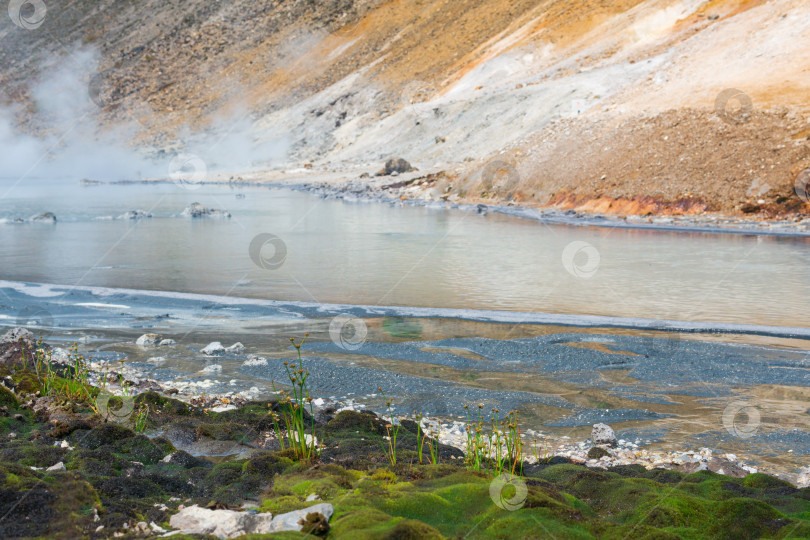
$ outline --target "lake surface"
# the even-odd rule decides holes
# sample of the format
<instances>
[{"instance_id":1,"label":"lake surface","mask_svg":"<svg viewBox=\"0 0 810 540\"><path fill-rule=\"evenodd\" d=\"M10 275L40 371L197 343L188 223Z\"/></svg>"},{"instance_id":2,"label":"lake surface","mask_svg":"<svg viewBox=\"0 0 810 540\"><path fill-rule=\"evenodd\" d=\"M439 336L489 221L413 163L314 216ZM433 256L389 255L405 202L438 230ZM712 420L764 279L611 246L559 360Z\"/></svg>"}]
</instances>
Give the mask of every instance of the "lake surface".
<instances>
[{"instance_id":1,"label":"lake surface","mask_svg":"<svg viewBox=\"0 0 810 540\"><path fill-rule=\"evenodd\" d=\"M810 240L802 238L611 229L549 225L504 215L424 207L332 201L295 191L252 187L204 186L191 190L176 184L80 186L74 181L0 181L0 219L26 218L47 211L57 215L57 224L0 223L0 280L202 293L236 297L328 303L579 314L711 322L810 327ZM191 202L231 212L232 219L192 219L179 216ZM251 259L250 244L260 234L274 235L287 257L268 242L259 253L271 268L262 268ZM108 219L139 208L154 216L143 220Z\"/></svg>"}]
</instances>

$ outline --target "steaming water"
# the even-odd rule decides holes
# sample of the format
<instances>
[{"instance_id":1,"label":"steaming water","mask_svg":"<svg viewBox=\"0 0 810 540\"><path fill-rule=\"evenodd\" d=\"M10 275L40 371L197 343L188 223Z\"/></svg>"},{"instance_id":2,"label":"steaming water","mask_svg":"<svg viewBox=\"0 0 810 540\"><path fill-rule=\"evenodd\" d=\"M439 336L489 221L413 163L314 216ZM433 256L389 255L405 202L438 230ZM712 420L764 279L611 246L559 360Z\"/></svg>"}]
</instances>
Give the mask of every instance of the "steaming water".
<instances>
[{"instance_id":1,"label":"steaming water","mask_svg":"<svg viewBox=\"0 0 810 540\"><path fill-rule=\"evenodd\" d=\"M203 293L224 296L329 303L541 312L810 327L810 243L808 239L552 226L503 215L482 216L464 211L327 201L301 192L245 187L203 186L191 191L175 184L78 186L75 182L23 181L0 181L0 218L11 219L50 211L57 215L57 224L0 224L0 278L17 281ZM271 233L283 239L288 253L281 268L267 270L254 265L249 253L250 241L259 233ZM188 219L179 215L192 201L232 212L232 219ZM562 255L571 242L587 242L598 252L598 261L581 250L566 269ZM136 208L152 213L154 218L138 221L109 219ZM272 247L262 253L272 258Z\"/></svg>"}]
</instances>

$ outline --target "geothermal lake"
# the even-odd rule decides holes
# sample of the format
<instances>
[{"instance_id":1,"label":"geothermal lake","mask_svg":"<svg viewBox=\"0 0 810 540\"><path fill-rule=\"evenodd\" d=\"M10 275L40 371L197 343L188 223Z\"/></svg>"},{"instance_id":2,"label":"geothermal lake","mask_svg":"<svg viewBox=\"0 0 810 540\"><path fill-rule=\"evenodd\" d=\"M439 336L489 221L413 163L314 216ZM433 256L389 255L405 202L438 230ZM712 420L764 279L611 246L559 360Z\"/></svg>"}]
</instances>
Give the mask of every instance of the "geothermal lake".
<instances>
[{"instance_id":1,"label":"geothermal lake","mask_svg":"<svg viewBox=\"0 0 810 540\"><path fill-rule=\"evenodd\" d=\"M49 210L57 216L57 225L4 223L0 228L0 278L18 281L212 294L226 296L308 302L580 314L694 321L810 327L810 238L777 237L553 226L500 214L480 216L476 212L322 200L309 194L279 189L202 186L193 191L173 184L79 186L73 181L43 183L27 180L15 186L10 182L0 183L0 219L26 218ZM262 233L274 234L284 242L286 257L278 268L262 269L250 259L250 241ZM188 219L179 215L192 202L232 212L232 219ZM139 208L152 214L154 218L136 221L108 219ZM589 244L594 249L576 251L567 269L564 259L566 247L576 242Z\"/></svg>"},{"instance_id":2,"label":"geothermal lake","mask_svg":"<svg viewBox=\"0 0 810 540\"><path fill-rule=\"evenodd\" d=\"M79 341L95 358L125 358L145 374L203 394L253 388L262 395L284 377L281 360L292 357L288 337L312 333L306 350L316 394L380 408L376 388L383 385L401 409L457 419L468 402L508 409L519 406L532 429L584 440L594 422L607 421L623 436L659 448L711 447L739 454L763 466L792 471L810 454L807 407L810 396L810 241L806 238L550 225L501 214L481 215L472 210L324 200L304 192L243 186L200 186L192 190L173 184L79 185L74 181L0 183L0 322L36 326L53 343ZM754 432L740 438L728 424L731 406L761 411ZM176 339L177 346L155 352L136 347L133 340L148 331ZM198 353L210 341L242 342L247 350L213 359ZM232 213L231 219L182 217L182 210L193 202ZM363 336L334 334L335 316L360 320ZM54 212L57 223L13 222L42 212ZM115 219L131 209L152 213L150 220ZM260 355L268 362L250 362L250 355ZM273 241L253 243L262 234Z\"/></svg>"}]
</instances>

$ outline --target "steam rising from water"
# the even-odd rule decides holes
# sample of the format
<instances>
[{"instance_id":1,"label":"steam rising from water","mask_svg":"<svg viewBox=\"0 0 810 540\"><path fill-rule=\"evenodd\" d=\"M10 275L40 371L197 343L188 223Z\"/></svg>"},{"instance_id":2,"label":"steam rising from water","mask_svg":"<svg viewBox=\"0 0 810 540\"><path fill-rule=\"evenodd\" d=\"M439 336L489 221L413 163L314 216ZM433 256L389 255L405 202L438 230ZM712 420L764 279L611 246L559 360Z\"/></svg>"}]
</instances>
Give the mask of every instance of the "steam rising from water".
<instances>
[{"instance_id":1,"label":"steam rising from water","mask_svg":"<svg viewBox=\"0 0 810 540\"><path fill-rule=\"evenodd\" d=\"M159 153L157 148L138 148L133 143L139 131L150 124L154 114L146 104L127 108L138 113L114 125L101 125L101 109L92 101L88 83L98 71L101 55L93 48L80 48L50 61L41 67L39 79L32 84L31 97L34 105L33 112L14 105L0 109L0 177L20 179L31 178L52 178L108 180L135 180L143 178L165 178L169 177L171 160L178 153L195 154L204 160L208 172L239 172L260 166L267 168L285 156L288 145L285 137L269 138L274 142L257 144L258 134L244 105L236 107L229 114L216 116L212 125L203 134L184 127L180 140L168 142L164 153ZM36 136L19 124L20 119L39 128ZM266 133L262 138L268 140Z\"/></svg>"}]
</instances>

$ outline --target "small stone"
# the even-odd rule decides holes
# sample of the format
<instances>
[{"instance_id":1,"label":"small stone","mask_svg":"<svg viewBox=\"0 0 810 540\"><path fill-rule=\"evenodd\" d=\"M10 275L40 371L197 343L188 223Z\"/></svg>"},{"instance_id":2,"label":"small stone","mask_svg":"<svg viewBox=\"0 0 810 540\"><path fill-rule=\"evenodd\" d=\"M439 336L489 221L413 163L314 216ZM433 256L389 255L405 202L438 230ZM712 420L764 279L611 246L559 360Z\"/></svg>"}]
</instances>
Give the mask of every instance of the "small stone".
<instances>
[{"instance_id":1,"label":"small stone","mask_svg":"<svg viewBox=\"0 0 810 540\"><path fill-rule=\"evenodd\" d=\"M46 471L65 471L66 469L64 463L60 461L56 464L52 466L47 468Z\"/></svg>"},{"instance_id":2,"label":"small stone","mask_svg":"<svg viewBox=\"0 0 810 540\"><path fill-rule=\"evenodd\" d=\"M307 502L316 501L316 500L320 500L320 497L315 493L311 493L306 499Z\"/></svg>"},{"instance_id":3,"label":"small stone","mask_svg":"<svg viewBox=\"0 0 810 540\"><path fill-rule=\"evenodd\" d=\"M18 413L19 414L15 414L14 417L15 420L21 421L24 419L23 415Z\"/></svg>"},{"instance_id":4,"label":"small stone","mask_svg":"<svg viewBox=\"0 0 810 540\"><path fill-rule=\"evenodd\" d=\"M172 339L162 339L157 346L162 347L172 346L176 345L176 341Z\"/></svg>"},{"instance_id":5,"label":"small stone","mask_svg":"<svg viewBox=\"0 0 810 540\"><path fill-rule=\"evenodd\" d=\"M13 439L15 439L17 436L18 435L14 432L10 432L8 435L8 438Z\"/></svg>"}]
</instances>

